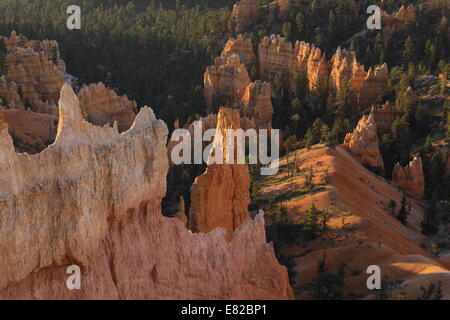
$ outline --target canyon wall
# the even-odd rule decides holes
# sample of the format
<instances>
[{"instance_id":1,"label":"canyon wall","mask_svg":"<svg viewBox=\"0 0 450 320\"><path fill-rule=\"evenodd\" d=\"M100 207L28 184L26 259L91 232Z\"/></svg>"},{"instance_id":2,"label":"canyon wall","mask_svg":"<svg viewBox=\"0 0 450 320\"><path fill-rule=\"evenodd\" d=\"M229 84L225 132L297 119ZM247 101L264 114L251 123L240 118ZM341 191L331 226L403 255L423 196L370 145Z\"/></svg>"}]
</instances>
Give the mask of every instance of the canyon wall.
<instances>
[{"instance_id":1,"label":"canyon wall","mask_svg":"<svg viewBox=\"0 0 450 320\"><path fill-rule=\"evenodd\" d=\"M278 73L280 75L281 79L284 83L288 83L289 79L294 63L296 54L295 53L295 49L290 42L286 41L284 37L272 35L271 37L264 37L259 45L258 50L259 72L261 79L269 81L274 81Z\"/></svg>"},{"instance_id":2,"label":"canyon wall","mask_svg":"<svg viewBox=\"0 0 450 320\"><path fill-rule=\"evenodd\" d=\"M78 94L80 102L82 113L85 119L94 124L100 126L107 124L113 125L116 120L118 123L118 127L120 132L127 130L132 125L137 109L137 103L134 101L130 101L126 95L122 96L118 96L113 90L106 88L104 84L102 82L83 87Z\"/></svg>"},{"instance_id":3,"label":"canyon wall","mask_svg":"<svg viewBox=\"0 0 450 320\"><path fill-rule=\"evenodd\" d=\"M353 111L361 112L371 107L379 97L383 95L387 89L388 73L388 68L386 64L371 68L366 72L364 66L357 61L355 54L339 47L329 62L321 50L312 44L297 41L294 46L279 35L273 35L264 37L258 47L257 67L260 80L272 83L272 90L279 94L283 94L294 81L305 79L307 88L313 92L329 88L333 92L337 92L347 80L351 86L351 92L355 98L356 104ZM243 82L240 75L245 73L242 68L253 68L255 64L255 58L250 40L246 40L240 35L236 38L230 38L220 56L215 59L215 66L209 67L205 74L205 97L208 107L224 105L237 108L245 90L245 86L250 84L246 76ZM233 55L240 57L239 64ZM247 113L242 113L245 117L250 117ZM245 108L245 103L239 107Z\"/></svg>"},{"instance_id":4,"label":"canyon wall","mask_svg":"<svg viewBox=\"0 0 450 320\"><path fill-rule=\"evenodd\" d=\"M286 268L279 265L275 257L272 245L266 242L263 216L258 216L254 221L248 220L228 238L225 231L220 229L206 235L197 235L189 232L178 219L172 219L161 216L161 200L165 196L168 165L166 145L168 131L166 125L155 117L151 109L142 108L130 129L120 134L116 128L94 126L83 120L79 100L69 85L63 86L59 103L59 125L55 143L37 155L17 154L4 123L0 122L0 241L0 299L289 299L294 296L289 286ZM71 291L66 288L67 267L73 264L80 266L82 272L81 289Z\"/></svg>"},{"instance_id":5,"label":"canyon wall","mask_svg":"<svg viewBox=\"0 0 450 320\"><path fill-rule=\"evenodd\" d=\"M417 198L420 199L423 197L425 188L425 181L422 162L421 158L415 157L407 166L403 167L398 163L395 165L392 178L393 183L405 191Z\"/></svg>"},{"instance_id":6,"label":"canyon wall","mask_svg":"<svg viewBox=\"0 0 450 320\"><path fill-rule=\"evenodd\" d=\"M327 61L325 54L318 48L308 43L297 41L294 46L283 38L279 36L272 35L263 39L259 47L259 71L262 79L273 82L278 74L282 82L285 86L289 85L295 75L294 72L300 73L307 81L309 90L316 91L320 89L329 88L336 93L340 89L346 79L351 84L352 90L357 102L358 112L370 107L382 93L383 95L387 88L388 74L388 69L386 64L369 69L366 73L365 67L358 62L354 53L344 49L338 48L336 52L332 57L330 61Z\"/></svg>"},{"instance_id":7,"label":"canyon wall","mask_svg":"<svg viewBox=\"0 0 450 320\"><path fill-rule=\"evenodd\" d=\"M372 113L368 116L363 116L353 133L348 133L345 138L344 147L352 156L362 164L370 167L379 169L383 171L384 169L384 164L380 150L376 124Z\"/></svg>"}]
</instances>

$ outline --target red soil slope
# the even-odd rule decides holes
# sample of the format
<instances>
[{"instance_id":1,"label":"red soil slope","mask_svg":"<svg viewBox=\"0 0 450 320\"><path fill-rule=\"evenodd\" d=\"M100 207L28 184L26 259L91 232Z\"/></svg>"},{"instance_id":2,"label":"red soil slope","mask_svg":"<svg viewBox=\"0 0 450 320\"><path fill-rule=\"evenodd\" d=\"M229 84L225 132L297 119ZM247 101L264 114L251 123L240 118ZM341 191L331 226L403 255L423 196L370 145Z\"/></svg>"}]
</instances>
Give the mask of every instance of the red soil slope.
<instances>
[{"instance_id":1,"label":"red soil slope","mask_svg":"<svg viewBox=\"0 0 450 320\"><path fill-rule=\"evenodd\" d=\"M297 298L311 298L311 292L304 290L302 286L317 277L317 263L325 257L326 268L334 272L341 261L347 264L346 271L345 284L342 290L346 297L370 298L373 293L367 289L366 281L369 276L366 272L368 265L380 265L382 277L387 276L391 280L403 280L399 289L393 291L393 298L403 298L416 299L421 295L420 286L428 287L429 283L441 281L445 299L450 299L450 261L439 261L432 258L430 254L420 246L427 240L420 232L420 225L424 211L424 205L413 199L408 199L411 205L411 214L408 218L407 226L402 225L392 214L392 210L388 208L389 200L396 200L399 209L403 193L387 180L375 175L357 162L341 146L335 149L317 146L310 150L298 150L296 155L298 171L294 177L286 178L286 157L280 163L281 169L278 176L264 179L260 198L266 199L285 194L289 191L305 190L305 175L312 166L314 174L313 182L317 190L310 194L294 197L289 197L281 204L288 209L289 221L300 222L313 203L319 210L328 210L332 217L328 224L329 229L317 239L307 242L300 238L290 244L283 244L281 251L284 256L290 256L295 264L295 271L293 288ZM294 157L292 153L289 157L291 164Z\"/></svg>"}]
</instances>

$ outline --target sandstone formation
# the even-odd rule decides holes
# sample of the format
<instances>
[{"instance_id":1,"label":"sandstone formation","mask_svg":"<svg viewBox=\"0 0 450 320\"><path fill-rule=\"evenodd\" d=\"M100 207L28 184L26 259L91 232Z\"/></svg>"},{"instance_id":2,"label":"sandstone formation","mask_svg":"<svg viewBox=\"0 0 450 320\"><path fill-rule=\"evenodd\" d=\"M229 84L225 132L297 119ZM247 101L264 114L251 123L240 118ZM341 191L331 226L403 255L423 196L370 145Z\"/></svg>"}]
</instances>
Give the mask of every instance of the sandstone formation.
<instances>
[{"instance_id":1,"label":"sandstone formation","mask_svg":"<svg viewBox=\"0 0 450 320\"><path fill-rule=\"evenodd\" d=\"M14 109L24 109L24 105L19 94L19 90L16 82L9 80L4 76L0 76L0 104L7 106Z\"/></svg>"},{"instance_id":2,"label":"sandstone formation","mask_svg":"<svg viewBox=\"0 0 450 320\"><path fill-rule=\"evenodd\" d=\"M132 125L137 109L137 103L134 101L130 101L126 95L119 97L113 90L106 88L104 84L102 82L83 87L78 94L79 99L83 116L91 123L99 126L103 126L107 124L113 125L117 120L119 131L121 132L127 130Z\"/></svg>"},{"instance_id":3,"label":"sandstone formation","mask_svg":"<svg viewBox=\"0 0 450 320\"><path fill-rule=\"evenodd\" d=\"M331 69L330 80L329 85L332 90L337 91L341 88L344 83L344 80L348 80L353 86L356 89L360 87L362 81L365 77L364 66L362 66L357 62L355 52L350 52L344 49L338 48L336 52L333 56L331 60Z\"/></svg>"},{"instance_id":4,"label":"sandstone formation","mask_svg":"<svg viewBox=\"0 0 450 320\"><path fill-rule=\"evenodd\" d=\"M270 128L274 111L271 99L271 87L269 83L264 83L257 81L251 83L245 65L241 63L241 56L249 62L249 54L239 49L252 44L241 37L237 37L237 42L241 44L234 47L236 40L230 39L229 43L223 51L221 57L215 58L215 65L207 68L204 79L204 94L206 102L210 110L215 110L221 106L226 106L239 110L243 119L242 128Z\"/></svg>"},{"instance_id":5,"label":"sandstone formation","mask_svg":"<svg viewBox=\"0 0 450 320\"><path fill-rule=\"evenodd\" d=\"M11 108L28 108L36 112L53 114L58 115L56 104L59 97L59 91L62 85L65 81L65 65L60 57L57 42L48 40L42 41L35 41L29 40L24 37L19 37L13 31L10 38L2 38L5 43L7 49L6 66L7 71L5 77L0 80L0 98L6 100L6 107Z\"/></svg>"},{"instance_id":6,"label":"sandstone formation","mask_svg":"<svg viewBox=\"0 0 450 320\"><path fill-rule=\"evenodd\" d=\"M60 55L58 42L54 40L30 40L22 36L18 36L15 31L12 31L10 37L11 38L1 37L4 41L7 50L12 52L17 51L19 47L26 48L30 48L37 52L43 52L51 62L52 61L61 71L66 72L66 66Z\"/></svg>"},{"instance_id":7,"label":"sandstone formation","mask_svg":"<svg viewBox=\"0 0 450 320\"><path fill-rule=\"evenodd\" d=\"M251 69L256 63L256 57L254 52L252 43L251 39L246 39L240 34L235 38L231 37L227 42L223 50L222 51L221 56L216 59L221 59L215 64L218 65L223 64L231 55L235 54L239 55L241 63L242 63L246 66L247 70L251 70Z\"/></svg>"},{"instance_id":8,"label":"sandstone formation","mask_svg":"<svg viewBox=\"0 0 450 320\"><path fill-rule=\"evenodd\" d=\"M407 165L408 166L403 167L398 163L395 165L392 178L394 184L415 197L419 199L423 198L425 186L425 181L423 169L422 162L421 158L416 158Z\"/></svg>"},{"instance_id":9,"label":"sandstone formation","mask_svg":"<svg viewBox=\"0 0 450 320\"><path fill-rule=\"evenodd\" d=\"M305 74L308 81L308 86L311 91L316 91L320 88L327 87L336 92L342 87L345 81L349 81L356 99L360 111L364 110L372 105L380 95L384 93L387 88L388 72L388 68L386 64L372 68L366 72L365 67L358 62L354 52L350 52L339 47L329 63L324 55L319 49L307 43L301 42L296 45L295 51L297 52L296 63L297 70Z\"/></svg>"},{"instance_id":10,"label":"sandstone formation","mask_svg":"<svg viewBox=\"0 0 450 320\"><path fill-rule=\"evenodd\" d=\"M387 82L389 77L387 64L383 64L383 65L372 68L369 69L366 76L362 82L360 88L357 88L357 104L361 111L371 107L375 102L378 98L384 94L387 88Z\"/></svg>"},{"instance_id":11,"label":"sandstone formation","mask_svg":"<svg viewBox=\"0 0 450 320\"><path fill-rule=\"evenodd\" d=\"M354 53L339 47L329 62L326 58L326 54L312 44L297 41L294 46L282 37L273 35L263 38L258 49L258 73L262 80L272 83L272 91L275 87L275 84L283 90L290 86L293 80L298 81L297 76L306 80L309 91L316 91L329 88L336 93L347 80L351 86L352 92L357 103L354 111L363 111L372 106L380 96L384 94L387 88L388 74L388 68L386 64L365 71L365 67L358 62ZM260 86L259 82L250 84L246 67L253 67L254 56L250 40L245 40L241 35L236 38L230 38L220 57L215 59L215 66L207 68L204 81L205 87L205 99L210 110L223 105L242 110L241 115L250 119L254 118L259 128L261 123L257 115L253 115L246 111L249 98L249 92ZM269 94L264 92L264 114L269 115L272 109ZM263 122L268 123L265 119Z\"/></svg>"},{"instance_id":12,"label":"sandstone formation","mask_svg":"<svg viewBox=\"0 0 450 320\"><path fill-rule=\"evenodd\" d=\"M410 3L407 7L402 5L399 10L391 14L383 11L381 15L382 19L382 24L383 32L391 32L396 31L405 27L407 22L416 14L416 8Z\"/></svg>"},{"instance_id":13,"label":"sandstone formation","mask_svg":"<svg viewBox=\"0 0 450 320\"><path fill-rule=\"evenodd\" d=\"M268 81L274 81L277 73L285 86L289 85L292 79L294 70L302 74L308 83L308 88L312 91L316 91L320 88L327 88L331 70L330 64L326 59L325 53L315 46L308 43L297 41L294 46L284 38L280 36L271 35L270 37L265 37L259 46L259 62L261 78Z\"/></svg>"},{"instance_id":14,"label":"sandstone formation","mask_svg":"<svg viewBox=\"0 0 450 320\"><path fill-rule=\"evenodd\" d=\"M239 33L244 32L246 28L252 25L259 16L259 8L257 0L242 0L236 3L235 2L230 20L230 27L234 32Z\"/></svg>"},{"instance_id":15,"label":"sandstone formation","mask_svg":"<svg viewBox=\"0 0 450 320\"><path fill-rule=\"evenodd\" d=\"M248 210L248 206L250 202L249 188L250 184L250 178L247 165L243 164L227 164L209 164L205 173L195 179L193 186L191 188L191 203L189 215L189 229L197 233L207 233L219 227L226 229L229 236L247 220L250 219ZM238 112L230 109L221 108L218 115L217 131L221 133L224 137L227 129L240 129L240 117ZM223 140L219 141L220 137L216 136L214 141L219 147L223 146L223 155L225 160L226 151L229 146Z\"/></svg>"},{"instance_id":16,"label":"sandstone formation","mask_svg":"<svg viewBox=\"0 0 450 320\"><path fill-rule=\"evenodd\" d=\"M273 81L278 73L285 84L288 83L295 58L295 51L291 43L286 41L284 37L272 35L270 38L266 36L261 41L258 48L259 70L260 77L264 80Z\"/></svg>"},{"instance_id":17,"label":"sandstone formation","mask_svg":"<svg viewBox=\"0 0 450 320\"><path fill-rule=\"evenodd\" d=\"M371 112L372 113L377 127L378 133L380 137L386 133L390 132L392 125L397 117L400 113L396 106L387 101L383 106L373 106Z\"/></svg>"},{"instance_id":18,"label":"sandstone formation","mask_svg":"<svg viewBox=\"0 0 450 320\"><path fill-rule=\"evenodd\" d=\"M370 68L368 72L366 72L364 66L359 64L354 53L338 48L331 61L331 72L329 85L332 90L338 91L342 86L346 78L352 86L357 102L360 111L364 110L367 108L371 107L378 97L384 93L387 88L388 74L388 68L386 64L375 67L375 69Z\"/></svg>"},{"instance_id":19,"label":"sandstone formation","mask_svg":"<svg viewBox=\"0 0 450 320\"><path fill-rule=\"evenodd\" d=\"M250 84L247 87L241 103L241 115L247 118L252 120L255 124L257 128L265 128L270 129L274 112L273 106L271 100L271 87L270 83L257 81Z\"/></svg>"},{"instance_id":20,"label":"sandstone formation","mask_svg":"<svg viewBox=\"0 0 450 320\"><path fill-rule=\"evenodd\" d=\"M240 103L245 91L245 89L250 83L250 79L246 67L240 61L239 55L233 54L226 59L223 64L219 64L220 62L216 60L216 65L208 67L204 76L204 95L208 106L211 110L215 106L226 105L235 108L239 107Z\"/></svg>"},{"instance_id":21,"label":"sandstone formation","mask_svg":"<svg viewBox=\"0 0 450 320\"><path fill-rule=\"evenodd\" d=\"M288 299L293 297L288 281L287 270L276 261L272 245L266 242L263 216L258 216L255 221L249 220L233 233L232 239L228 243L224 230L219 230L207 235L193 235L176 219L161 216L161 201L165 194L168 163L166 154L167 126L156 118L150 108L142 108L130 129L120 135L117 128L93 126L83 119L78 99L70 87L65 84L61 92L58 131L55 143L37 155L16 154L8 130L1 124L0 140L0 299ZM67 267L74 264L82 269L81 290L67 290Z\"/></svg>"},{"instance_id":22,"label":"sandstone formation","mask_svg":"<svg viewBox=\"0 0 450 320\"><path fill-rule=\"evenodd\" d=\"M295 47L296 56L295 61L295 66L296 70L302 74L307 81L309 90L316 91L320 88L324 88L328 85L328 81L330 69L330 67L326 59L325 54L322 54L321 50L312 44L306 43L302 41L300 42L297 41Z\"/></svg>"},{"instance_id":23,"label":"sandstone formation","mask_svg":"<svg viewBox=\"0 0 450 320\"><path fill-rule=\"evenodd\" d=\"M294 75L293 72L299 72L307 81L309 90L316 91L320 88L329 88L336 92L342 87L345 79L349 81L352 86L360 110L366 109L372 105L379 96L383 94L387 87L388 69L386 64L377 67L366 72L365 67L358 62L354 53L344 49L338 48L331 61L327 61L325 54L318 48L308 43L297 41L294 47L282 37L273 35L270 37L266 37L262 40L258 50L259 72L262 79L268 81L273 82L278 75L279 78L285 86L289 85Z\"/></svg>"},{"instance_id":24,"label":"sandstone formation","mask_svg":"<svg viewBox=\"0 0 450 320\"><path fill-rule=\"evenodd\" d=\"M326 88L330 70L330 66L326 59L325 53L321 54L320 49L316 48L315 51L312 51L308 61L307 77L309 90L313 91L317 91L322 88Z\"/></svg>"},{"instance_id":25,"label":"sandstone formation","mask_svg":"<svg viewBox=\"0 0 450 320\"><path fill-rule=\"evenodd\" d=\"M363 116L353 133L348 133L345 138L344 147L350 154L362 164L374 168L384 170L384 165L379 146L379 141L377 133L377 127L372 113L368 116Z\"/></svg>"}]
</instances>

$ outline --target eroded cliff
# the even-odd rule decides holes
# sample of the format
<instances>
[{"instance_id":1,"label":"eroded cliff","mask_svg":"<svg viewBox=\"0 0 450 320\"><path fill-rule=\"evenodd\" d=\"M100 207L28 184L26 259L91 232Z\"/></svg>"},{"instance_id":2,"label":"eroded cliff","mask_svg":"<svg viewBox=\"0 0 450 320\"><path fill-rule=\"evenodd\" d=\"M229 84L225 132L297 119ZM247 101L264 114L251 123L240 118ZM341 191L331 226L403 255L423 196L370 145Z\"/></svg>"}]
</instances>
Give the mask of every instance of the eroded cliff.
<instances>
[{"instance_id":1,"label":"eroded cliff","mask_svg":"<svg viewBox=\"0 0 450 320\"><path fill-rule=\"evenodd\" d=\"M68 84L63 86L59 103L60 114L56 142L37 155L16 154L11 138L4 124L0 122L0 253L0 298L5 299L273 299L287 299L293 297L286 270L276 260L272 246L266 242L263 217L246 221L228 240L224 229L209 234L192 235L178 219L165 218L161 214L161 199L165 196L168 165L166 145L168 131L166 125L155 117L150 108L142 108L130 129L120 134L117 128L93 126L83 119L78 99ZM68 291L66 267L73 264L80 266L82 271L81 290Z\"/></svg>"},{"instance_id":2,"label":"eroded cliff","mask_svg":"<svg viewBox=\"0 0 450 320\"><path fill-rule=\"evenodd\" d=\"M311 91L315 92L329 88L332 92L336 93L348 83L350 87L350 92L356 103L353 111L361 112L372 106L380 96L384 94L387 89L388 73L388 68L386 64L376 66L365 72L365 66L358 62L355 53L339 48L330 60L326 59L326 54L312 44L298 41L294 45L278 35L273 35L264 37L258 47L257 72L261 80L272 83L272 89L277 95L281 95L298 81L304 81L307 88ZM254 56L250 40L245 40L241 35L237 39L231 38L226 45L220 57L215 59L215 66L208 68L205 74L205 96L208 106L217 105L225 105L236 108L244 90L246 83L240 80L239 74L243 73L242 67L236 68L237 64L227 61L233 54L239 56L241 62L245 60L244 67L254 68ZM226 76L224 71L216 71L222 69L232 74ZM223 97L219 100L213 97Z\"/></svg>"}]
</instances>

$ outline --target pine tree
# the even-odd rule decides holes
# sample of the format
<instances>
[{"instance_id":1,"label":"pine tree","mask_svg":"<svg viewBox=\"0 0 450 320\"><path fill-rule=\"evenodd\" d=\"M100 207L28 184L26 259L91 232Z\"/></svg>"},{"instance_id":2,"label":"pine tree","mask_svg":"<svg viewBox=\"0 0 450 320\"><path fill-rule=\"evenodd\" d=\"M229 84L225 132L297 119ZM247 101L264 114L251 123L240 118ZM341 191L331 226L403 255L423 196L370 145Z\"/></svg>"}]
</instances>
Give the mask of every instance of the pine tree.
<instances>
[{"instance_id":1,"label":"pine tree","mask_svg":"<svg viewBox=\"0 0 450 320\"><path fill-rule=\"evenodd\" d=\"M409 63L408 68L407 75L409 86L414 86L415 79L416 77L416 71L414 63Z\"/></svg>"},{"instance_id":2,"label":"pine tree","mask_svg":"<svg viewBox=\"0 0 450 320\"><path fill-rule=\"evenodd\" d=\"M289 22L285 22L282 28L282 33L285 38L289 41L291 39L292 33L292 24Z\"/></svg>"},{"instance_id":3,"label":"pine tree","mask_svg":"<svg viewBox=\"0 0 450 320\"><path fill-rule=\"evenodd\" d=\"M422 229L422 233L429 236L430 235L435 234L438 230L438 224L437 226L438 218L438 207L437 209L438 197L437 192L435 191L430 201L430 203L425 213L425 216L423 221L421 224Z\"/></svg>"},{"instance_id":4,"label":"pine tree","mask_svg":"<svg viewBox=\"0 0 450 320\"><path fill-rule=\"evenodd\" d=\"M405 41L403 53L403 57L407 63L411 61L414 60L415 56L415 45L411 36L410 34Z\"/></svg>"},{"instance_id":5,"label":"pine tree","mask_svg":"<svg viewBox=\"0 0 450 320\"><path fill-rule=\"evenodd\" d=\"M314 136L311 128L310 127L305 135L305 146L308 150L309 149L315 144L314 141Z\"/></svg>"},{"instance_id":6,"label":"pine tree","mask_svg":"<svg viewBox=\"0 0 450 320\"><path fill-rule=\"evenodd\" d=\"M331 138L330 133L329 127L325 124L323 124L321 130L321 135L320 142L323 143L327 144L329 143Z\"/></svg>"},{"instance_id":7,"label":"pine tree","mask_svg":"<svg viewBox=\"0 0 450 320\"><path fill-rule=\"evenodd\" d=\"M433 152L433 148L432 139L430 135L428 135L426 139L425 145L424 146L424 150L426 153L430 153Z\"/></svg>"},{"instance_id":8,"label":"pine tree","mask_svg":"<svg viewBox=\"0 0 450 320\"><path fill-rule=\"evenodd\" d=\"M410 204L408 203L405 195L403 195L403 197L401 201L401 206L398 213L397 218L403 225L407 225L407 221L408 217L410 214Z\"/></svg>"},{"instance_id":9,"label":"pine tree","mask_svg":"<svg viewBox=\"0 0 450 320\"><path fill-rule=\"evenodd\" d=\"M395 214L395 210L397 206L397 204L395 200L390 200L388 204L388 209L389 207L392 211L392 216L393 216L397 215Z\"/></svg>"},{"instance_id":10,"label":"pine tree","mask_svg":"<svg viewBox=\"0 0 450 320\"><path fill-rule=\"evenodd\" d=\"M320 231L319 221L320 215L322 212L316 208L315 204L313 204L309 211L305 216L303 222L303 230L307 239L312 240L316 238Z\"/></svg>"},{"instance_id":11,"label":"pine tree","mask_svg":"<svg viewBox=\"0 0 450 320\"><path fill-rule=\"evenodd\" d=\"M303 12L302 14L301 12L297 14L295 21L296 26L298 35L301 37L304 31L304 22L305 18Z\"/></svg>"}]
</instances>

